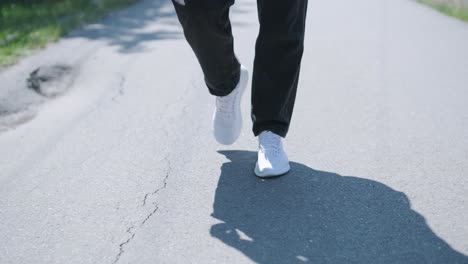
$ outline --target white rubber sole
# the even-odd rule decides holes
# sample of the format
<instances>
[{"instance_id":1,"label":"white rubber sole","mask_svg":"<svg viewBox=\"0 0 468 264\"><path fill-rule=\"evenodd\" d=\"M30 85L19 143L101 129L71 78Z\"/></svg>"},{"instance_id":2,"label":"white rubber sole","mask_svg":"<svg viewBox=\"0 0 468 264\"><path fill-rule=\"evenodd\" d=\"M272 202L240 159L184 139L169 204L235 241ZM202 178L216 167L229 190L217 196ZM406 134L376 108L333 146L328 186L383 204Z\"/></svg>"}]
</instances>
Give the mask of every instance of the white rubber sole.
<instances>
[{"instance_id":1,"label":"white rubber sole","mask_svg":"<svg viewBox=\"0 0 468 264\"><path fill-rule=\"evenodd\" d=\"M275 171L267 170L263 172L260 171L258 167L258 163L257 161L254 171L255 175L260 178L270 178L282 176L286 174L290 171L290 166L289 164L285 167Z\"/></svg>"}]
</instances>

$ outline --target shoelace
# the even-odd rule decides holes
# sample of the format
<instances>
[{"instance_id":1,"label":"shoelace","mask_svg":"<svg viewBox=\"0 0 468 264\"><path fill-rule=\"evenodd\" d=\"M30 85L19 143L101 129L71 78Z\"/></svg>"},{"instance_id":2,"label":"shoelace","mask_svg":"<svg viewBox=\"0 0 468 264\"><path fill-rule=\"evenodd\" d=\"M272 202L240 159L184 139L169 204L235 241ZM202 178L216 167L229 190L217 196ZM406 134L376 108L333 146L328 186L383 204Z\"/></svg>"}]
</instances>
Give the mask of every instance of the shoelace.
<instances>
[{"instance_id":1,"label":"shoelace","mask_svg":"<svg viewBox=\"0 0 468 264\"><path fill-rule=\"evenodd\" d=\"M278 155L281 151L281 137L269 131L267 131L260 135L260 141L259 139L260 145L260 149L271 152L276 155Z\"/></svg>"}]
</instances>

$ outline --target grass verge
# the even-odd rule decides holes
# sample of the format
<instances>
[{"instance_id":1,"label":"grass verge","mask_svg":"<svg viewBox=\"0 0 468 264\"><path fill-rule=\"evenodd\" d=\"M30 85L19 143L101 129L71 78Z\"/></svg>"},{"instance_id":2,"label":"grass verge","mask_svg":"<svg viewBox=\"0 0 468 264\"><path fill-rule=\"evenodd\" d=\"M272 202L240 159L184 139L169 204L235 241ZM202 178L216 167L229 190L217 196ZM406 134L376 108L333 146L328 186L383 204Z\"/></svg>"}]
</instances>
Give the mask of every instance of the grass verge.
<instances>
[{"instance_id":1,"label":"grass verge","mask_svg":"<svg viewBox=\"0 0 468 264\"><path fill-rule=\"evenodd\" d=\"M468 7L460 5L458 5L451 1L448 1L445 3L439 1L429 0L416 0L420 3L425 4L434 8L445 14L459 19L468 22Z\"/></svg>"},{"instance_id":2,"label":"grass verge","mask_svg":"<svg viewBox=\"0 0 468 264\"><path fill-rule=\"evenodd\" d=\"M0 68L15 63L20 57L25 55L32 50L43 48L47 43L58 40L61 37L82 24L91 22L116 9L129 5L139 0L0 0Z\"/></svg>"}]
</instances>

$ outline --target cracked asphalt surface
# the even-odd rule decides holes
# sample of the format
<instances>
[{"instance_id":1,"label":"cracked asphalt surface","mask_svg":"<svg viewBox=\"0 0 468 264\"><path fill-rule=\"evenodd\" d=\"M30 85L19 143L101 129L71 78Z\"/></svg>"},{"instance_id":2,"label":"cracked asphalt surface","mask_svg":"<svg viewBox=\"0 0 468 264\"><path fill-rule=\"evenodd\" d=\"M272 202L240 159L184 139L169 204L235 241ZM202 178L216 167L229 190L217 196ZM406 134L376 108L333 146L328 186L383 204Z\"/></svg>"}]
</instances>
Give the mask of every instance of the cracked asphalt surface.
<instances>
[{"instance_id":1,"label":"cracked asphalt surface","mask_svg":"<svg viewBox=\"0 0 468 264\"><path fill-rule=\"evenodd\" d=\"M229 148L217 145L209 131L214 99L209 95L194 56L185 42L170 2L161 0L147 0L111 15L99 23L82 29L0 73L0 86L10 89L23 85L26 76L39 65L46 63L62 63L76 66L78 74L69 93L39 106L30 121L0 133L0 263L343 263L468 263L468 88L468 25L410 0L310 1L306 45L293 124L285 143L292 163L292 171L284 177L273 180L259 180L253 174L257 143L250 130L248 92L243 101L245 124L240 140ZM239 0L231 11L237 56L251 70L255 39L258 30L255 1Z\"/></svg>"}]
</instances>

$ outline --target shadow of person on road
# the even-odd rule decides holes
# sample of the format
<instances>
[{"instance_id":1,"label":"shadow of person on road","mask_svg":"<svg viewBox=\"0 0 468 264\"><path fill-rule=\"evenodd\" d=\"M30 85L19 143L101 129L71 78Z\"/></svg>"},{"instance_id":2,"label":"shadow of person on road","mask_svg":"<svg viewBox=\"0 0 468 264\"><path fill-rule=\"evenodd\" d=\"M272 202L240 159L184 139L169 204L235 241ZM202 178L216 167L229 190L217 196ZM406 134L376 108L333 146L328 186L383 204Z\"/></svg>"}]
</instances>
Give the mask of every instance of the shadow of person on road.
<instances>
[{"instance_id":1,"label":"shadow of person on road","mask_svg":"<svg viewBox=\"0 0 468 264\"><path fill-rule=\"evenodd\" d=\"M211 235L226 244L238 250L257 263L413 263L468 263L468 257L454 250L431 230L422 216L413 210L405 194L394 190L383 184L370 180L315 170L304 165L292 162L292 170L288 175L276 179L262 180L255 177L252 171L257 153L245 151L219 151L231 161L222 165L220 177L215 196L213 217L224 222L211 226Z\"/></svg>"}]
</instances>

